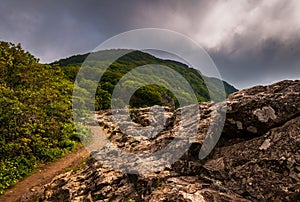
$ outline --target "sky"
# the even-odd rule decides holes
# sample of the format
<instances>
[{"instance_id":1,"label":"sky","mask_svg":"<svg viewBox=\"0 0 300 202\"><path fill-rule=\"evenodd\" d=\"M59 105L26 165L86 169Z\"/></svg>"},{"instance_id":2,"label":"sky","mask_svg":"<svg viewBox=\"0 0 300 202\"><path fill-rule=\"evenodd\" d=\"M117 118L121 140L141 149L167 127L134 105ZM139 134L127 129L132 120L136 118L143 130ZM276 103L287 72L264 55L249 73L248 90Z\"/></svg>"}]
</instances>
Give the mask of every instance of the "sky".
<instances>
[{"instance_id":1,"label":"sky","mask_svg":"<svg viewBox=\"0 0 300 202\"><path fill-rule=\"evenodd\" d=\"M265 85L286 79L300 79L300 1L296 0L191 0L154 0L150 1L142 0L128 0L124 1L118 0L87 0L83 1L75 0L25 0L1 0L0 7L0 40L16 43L21 43L23 48L39 58L41 62L47 63L76 54L89 52L106 40L120 33L134 29L147 28L158 28L169 29L183 34L194 40L207 51L217 66L222 78L239 89L246 88L257 85Z\"/></svg>"}]
</instances>

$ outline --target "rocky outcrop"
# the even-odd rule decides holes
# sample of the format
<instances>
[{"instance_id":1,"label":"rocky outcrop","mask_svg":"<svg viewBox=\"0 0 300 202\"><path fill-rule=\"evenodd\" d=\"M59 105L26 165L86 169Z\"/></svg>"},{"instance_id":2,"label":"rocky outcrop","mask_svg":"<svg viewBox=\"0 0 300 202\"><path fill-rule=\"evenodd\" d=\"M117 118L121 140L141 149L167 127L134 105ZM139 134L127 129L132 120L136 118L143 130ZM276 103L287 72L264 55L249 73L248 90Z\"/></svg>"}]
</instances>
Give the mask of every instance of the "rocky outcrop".
<instances>
[{"instance_id":1,"label":"rocky outcrop","mask_svg":"<svg viewBox=\"0 0 300 202\"><path fill-rule=\"evenodd\" d=\"M232 135L234 136L252 133L255 135L262 135L272 128L283 125L287 121L300 115L300 95L299 97L300 90L299 81L284 81L268 86L258 86L231 94L228 99L227 103L228 109L226 114L227 118L226 124L223 131L228 136Z\"/></svg>"},{"instance_id":2,"label":"rocky outcrop","mask_svg":"<svg viewBox=\"0 0 300 202\"><path fill-rule=\"evenodd\" d=\"M203 159L198 158L200 149L209 131L209 125L217 123L213 114L218 104L208 103L199 103L200 121L195 121L193 116L182 118L180 109L174 110L164 106L164 112L157 116L151 114L150 108L131 110L131 116L134 123L126 122L127 118L124 112L123 126L114 124L111 111L105 111L98 114L98 120L102 128L104 128L111 143L123 150L131 153L144 154L156 152L167 146L174 138L178 130L184 126L188 129L190 125L198 124L197 135L191 139L192 144L189 149L179 160L159 171L152 173L126 173L112 169L105 164L112 156L99 150L92 153L95 157L99 156L104 160L104 165L91 157L84 167L75 171L70 171L55 178L46 186L41 201L193 201L300 201L300 195L300 104L300 81L284 81L268 86L258 86L231 94L226 101L227 110L226 119L220 140L210 155ZM145 138L142 133L138 136L126 135L122 129L124 127L128 133L136 134L133 130L140 126L144 127L145 131L157 130L159 134ZM153 123L165 120L164 128L157 128ZM225 110L222 105L220 111Z\"/></svg>"}]
</instances>

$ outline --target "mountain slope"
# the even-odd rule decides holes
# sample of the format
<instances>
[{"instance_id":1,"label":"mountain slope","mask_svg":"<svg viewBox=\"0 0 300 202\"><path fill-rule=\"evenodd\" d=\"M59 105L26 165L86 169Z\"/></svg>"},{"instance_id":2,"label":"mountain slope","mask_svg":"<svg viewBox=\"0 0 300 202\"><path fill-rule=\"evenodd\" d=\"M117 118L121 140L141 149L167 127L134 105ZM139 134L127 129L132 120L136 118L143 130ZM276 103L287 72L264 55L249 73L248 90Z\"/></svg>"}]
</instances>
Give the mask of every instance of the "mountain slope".
<instances>
[{"instance_id":1,"label":"mountain slope","mask_svg":"<svg viewBox=\"0 0 300 202\"><path fill-rule=\"evenodd\" d=\"M195 93L198 102L210 100L211 94L212 93L216 99L215 101L223 100L230 93L237 91L234 87L224 81L221 82L217 79L204 76L195 69L191 68L184 64L176 61L168 60L164 60L147 53L139 51L121 50L104 50L90 55L86 54L82 55L77 55L54 62L52 65L59 65L71 81L75 80L78 70L87 57L91 72L96 73L103 73L103 75L98 86L96 97L97 100L96 105L96 109L106 109L110 107L111 95L115 86L118 82L125 74L139 66L150 64L151 65L160 65L168 67L174 70L184 77ZM140 107L149 106L157 104L164 105L174 105L174 107L179 107L178 99L174 94L167 89L157 85L148 85L137 90L130 100L130 105L133 107ZM164 79L168 86L175 85L179 90L175 90L180 99L189 103L188 97L184 91L185 87L184 84L176 79L171 80L167 75ZM114 61L104 73L97 66L109 65L106 62L116 55L120 54L123 52L127 54ZM156 75L149 71L150 72L143 72L143 79L154 82L161 79ZM86 89L88 84L92 85L90 81L97 82L97 81L90 78L80 78L78 85ZM131 78L131 86L140 85L143 81L139 80L135 78ZM209 82L207 84L212 92L209 93L204 79ZM226 93L226 95L221 91L223 82Z\"/></svg>"}]
</instances>

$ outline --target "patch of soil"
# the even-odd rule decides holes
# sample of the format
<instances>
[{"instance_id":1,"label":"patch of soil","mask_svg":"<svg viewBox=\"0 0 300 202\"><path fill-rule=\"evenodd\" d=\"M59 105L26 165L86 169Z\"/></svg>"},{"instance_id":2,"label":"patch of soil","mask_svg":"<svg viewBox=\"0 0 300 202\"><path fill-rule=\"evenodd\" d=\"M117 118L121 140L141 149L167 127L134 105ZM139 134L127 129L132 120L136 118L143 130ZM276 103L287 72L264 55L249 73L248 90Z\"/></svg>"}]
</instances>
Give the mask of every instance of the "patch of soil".
<instances>
[{"instance_id":1,"label":"patch of soil","mask_svg":"<svg viewBox=\"0 0 300 202\"><path fill-rule=\"evenodd\" d=\"M27 201L36 201L36 197L43 192L43 185L48 183L57 175L65 172L67 168L72 168L81 163L85 159L89 157L89 154L84 147L78 147L75 151L54 162L44 165L40 168L38 172L31 175L25 178L9 189L2 195L0 197L0 202L4 202Z\"/></svg>"}]
</instances>

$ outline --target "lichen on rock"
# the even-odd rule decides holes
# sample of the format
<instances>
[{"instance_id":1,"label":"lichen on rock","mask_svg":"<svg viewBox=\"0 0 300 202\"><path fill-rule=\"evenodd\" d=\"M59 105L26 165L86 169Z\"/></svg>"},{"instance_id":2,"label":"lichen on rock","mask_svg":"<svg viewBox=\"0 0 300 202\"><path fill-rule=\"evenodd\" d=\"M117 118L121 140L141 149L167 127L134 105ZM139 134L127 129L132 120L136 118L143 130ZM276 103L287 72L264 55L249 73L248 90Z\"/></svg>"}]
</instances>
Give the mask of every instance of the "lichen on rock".
<instances>
[{"instance_id":1,"label":"lichen on rock","mask_svg":"<svg viewBox=\"0 0 300 202\"><path fill-rule=\"evenodd\" d=\"M258 117L259 121L263 122L267 122L270 120L268 119L274 120L278 117L275 115L275 111L272 107L268 106L265 106L261 109L257 109L252 113Z\"/></svg>"}]
</instances>

